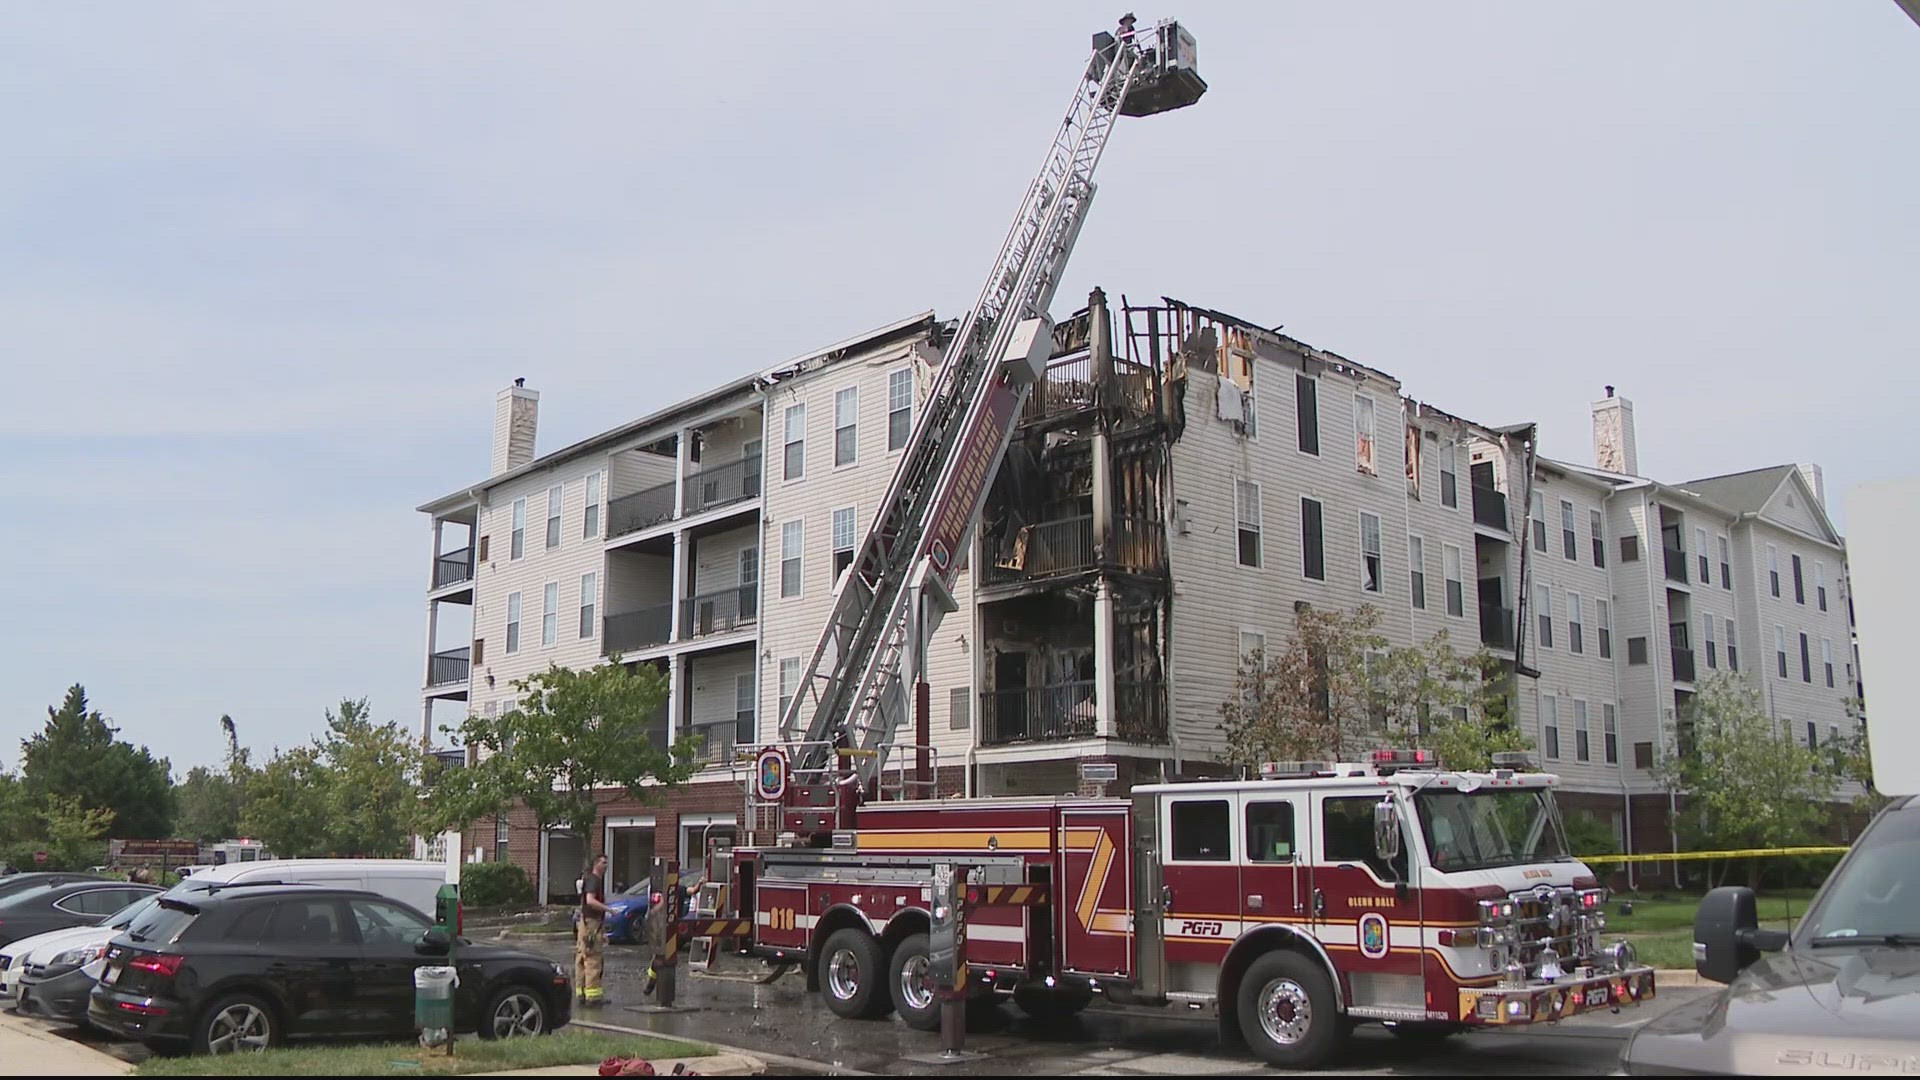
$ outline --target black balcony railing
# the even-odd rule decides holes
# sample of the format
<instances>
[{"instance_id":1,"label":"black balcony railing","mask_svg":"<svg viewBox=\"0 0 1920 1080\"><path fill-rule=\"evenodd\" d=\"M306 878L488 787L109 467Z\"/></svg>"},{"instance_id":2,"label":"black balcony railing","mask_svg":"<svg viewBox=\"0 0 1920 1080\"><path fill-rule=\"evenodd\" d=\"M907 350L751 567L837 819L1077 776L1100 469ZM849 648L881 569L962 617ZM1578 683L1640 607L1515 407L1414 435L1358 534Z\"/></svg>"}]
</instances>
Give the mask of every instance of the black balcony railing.
<instances>
[{"instance_id":1,"label":"black balcony railing","mask_svg":"<svg viewBox=\"0 0 1920 1080\"><path fill-rule=\"evenodd\" d=\"M683 603L681 617L681 632L683 637L692 637L718 633L725 633L754 624L757 612L757 585L748 585L687 597Z\"/></svg>"},{"instance_id":2,"label":"black balcony railing","mask_svg":"<svg viewBox=\"0 0 1920 1080\"><path fill-rule=\"evenodd\" d=\"M1106 560L1108 564L1136 573L1158 573L1166 567L1166 542L1164 525L1160 521L1139 516L1123 515L1115 518Z\"/></svg>"},{"instance_id":3,"label":"black balcony railing","mask_svg":"<svg viewBox=\"0 0 1920 1080\"><path fill-rule=\"evenodd\" d=\"M1020 423L1031 424L1077 413L1098 404L1090 357L1084 356L1055 362L1048 366L1042 378L1035 383L1021 414ZM1116 358L1107 396L1108 405L1143 415L1155 411L1155 381L1150 367L1130 363Z\"/></svg>"},{"instance_id":4,"label":"black balcony railing","mask_svg":"<svg viewBox=\"0 0 1920 1080\"><path fill-rule=\"evenodd\" d=\"M1474 520L1477 524L1504 531L1510 529L1506 496L1502 493L1493 489L1475 486L1471 488Z\"/></svg>"},{"instance_id":5,"label":"black balcony railing","mask_svg":"<svg viewBox=\"0 0 1920 1080\"><path fill-rule=\"evenodd\" d=\"M1663 549L1666 576L1669 580L1681 583L1688 583L1688 571L1686 554L1683 550L1671 548Z\"/></svg>"},{"instance_id":6,"label":"black balcony railing","mask_svg":"<svg viewBox=\"0 0 1920 1080\"><path fill-rule=\"evenodd\" d=\"M642 529L673 518L675 485L670 482L610 500L608 504L608 537L613 538Z\"/></svg>"},{"instance_id":7,"label":"black balcony railing","mask_svg":"<svg viewBox=\"0 0 1920 1080\"><path fill-rule=\"evenodd\" d=\"M1169 741L1169 722L1165 684L1158 682L1137 682L1121 681L1116 684L1115 712L1116 736L1123 741L1151 745L1163 745Z\"/></svg>"},{"instance_id":8,"label":"black balcony railing","mask_svg":"<svg viewBox=\"0 0 1920 1080\"><path fill-rule=\"evenodd\" d=\"M468 682L470 667L470 647L433 653L430 658L428 686L438 687Z\"/></svg>"},{"instance_id":9,"label":"black balcony railing","mask_svg":"<svg viewBox=\"0 0 1920 1080\"><path fill-rule=\"evenodd\" d=\"M434 572L434 588L438 589L458 583L471 580L474 575L473 550L470 546L436 556Z\"/></svg>"},{"instance_id":10,"label":"black balcony railing","mask_svg":"<svg viewBox=\"0 0 1920 1080\"><path fill-rule=\"evenodd\" d=\"M981 581L989 585L1031 580L1093 569L1096 565L1094 519L1090 514L1022 526L1001 544L999 557L986 570ZM1166 549L1164 528L1160 522L1144 517L1125 515L1114 518L1112 535L1104 561L1107 566L1136 573L1156 573L1165 567Z\"/></svg>"},{"instance_id":11,"label":"black balcony railing","mask_svg":"<svg viewBox=\"0 0 1920 1080\"><path fill-rule=\"evenodd\" d=\"M982 693L983 745L1001 745L1025 741L1049 741L1092 737L1095 730L1095 684L1091 679L1043 686L986 691Z\"/></svg>"},{"instance_id":12,"label":"black balcony railing","mask_svg":"<svg viewBox=\"0 0 1920 1080\"><path fill-rule=\"evenodd\" d=\"M684 495L684 512L690 514L758 497L761 491L762 457L756 453L726 464L703 469L687 477Z\"/></svg>"},{"instance_id":13,"label":"black balcony railing","mask_svg":"<svg viewBox=\"0 0 1920 1080\"><path fill-rule=\"evenodd\" d=\"M1692 649L1675 646L1671 649L1673 660L1673 676L1676 680L1692 682L1695 678L1695 657Z\"/></svg>"},{"instance_id":14,"label":"black balcony railing","mask_svg":"<svg viewBox=\"0 0 1920 1080\"><path fill-rule=\"evenodd\" d=\"M626 652L664 644L670 640L672 624L672 604L662 604L605 617L603 629L603 649L605 653Z\"/></svg>"},{"instance_id":15,"label":"black balcony railing","mask_svg":"<svg viewBox=\"0 0 1920 1080\"><path fill-rule=\"evenodd\" d=\"M704 763L719 763L733 760L738 731L735 721L694 727L693 734L701 738L701 745L695 760Z\"/></svg>"},{"instance_id":16,"label":"black balcony railing","mask_svg":"<svg viewBox=\"0 0 1920 1080\"><path fill-rule=\"evenodd\" d=\"M1514 610L1494 604L1481 603L1479 609L1481 639L1484 645L1494 648L1510 649L1514 647Z\"/></svg>"}]
</instances>

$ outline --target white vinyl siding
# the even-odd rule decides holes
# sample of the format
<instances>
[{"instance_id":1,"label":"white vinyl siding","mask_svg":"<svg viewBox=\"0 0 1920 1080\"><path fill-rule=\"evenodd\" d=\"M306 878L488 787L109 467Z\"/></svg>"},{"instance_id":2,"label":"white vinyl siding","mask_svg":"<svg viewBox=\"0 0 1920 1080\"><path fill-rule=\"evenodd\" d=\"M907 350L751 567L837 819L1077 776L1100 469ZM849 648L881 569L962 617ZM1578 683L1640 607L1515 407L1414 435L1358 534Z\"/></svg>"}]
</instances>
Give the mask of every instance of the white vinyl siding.
<instances>
[{"instance_id":1,"label":"white vinyl siding","mask_svg":"<svg viewBox=\"0 0 1920 1080\"><path fill-rule=\"evenodd\" d=\"M834 463L836 467L854 464L857 460L858 436L859 388L854 386L840 389L835 395L835 418Z\"/></svg>"},{"instance_id":2,"label":"white vinyl siding","mask_svg":"<svg viewBox=\"0 0 1920 1080\"><path fill-rule=\"evenodd\" d=\"M797 597L803 594L804 521L788 521L782 527L781 597Z\"/></svg>"},{"instance_id":3,"label":"white vinyl siding","mask_svg":"<svg viewBox=\"0 0 1920 1080\"><path fill-rule=\"evenodd\" d=\"M557 624L559 605L559 584L555 582L545 583L543 594L542 646L551 647L557 643Z\"/></svg>"},{"instance_id":4,"label":"white vinyl siding","mask_svg":"<svg viewBox=\"0 0 1920 1080\"><path fill-rule=\"evenodd\" d=\"M506 637L506 653L510 655L519 652L522 611L522 592L513 592L508 598Z\"/></svg>"},{"instance_id":5,"label":"white vinyl siding","mask_svg":"<svg viewBox=\"0 0 1920 1080\"><path fill-rule=\"evenodd\" d=\"M888 450L892 451L904 447L911 433L913 394L913 372L909 367L890 372L888 388Z\"/></svg>"},{"instance_id":6,"label":"white vinyl siding","mask_svg":"<svg viewBox=\"0 0 1920 1080\"><path fill-rule=\"evenodd\" d=\"M784 414L783 480L796 480L805 476L805 441L806 413L805 404L787 407Z\"/></svg>"},{"instance_id":7,"label":"white vinyl siding","mask_svg":"<svg viewBox=\"0 0 1920 1080\"><path fill-rule=\"evenodd\" d=\"M597 585L597 573L589 572L582 575L580 579L578 636L583 639L594 637L596 632Z\"/></svg>"}]
</instances>

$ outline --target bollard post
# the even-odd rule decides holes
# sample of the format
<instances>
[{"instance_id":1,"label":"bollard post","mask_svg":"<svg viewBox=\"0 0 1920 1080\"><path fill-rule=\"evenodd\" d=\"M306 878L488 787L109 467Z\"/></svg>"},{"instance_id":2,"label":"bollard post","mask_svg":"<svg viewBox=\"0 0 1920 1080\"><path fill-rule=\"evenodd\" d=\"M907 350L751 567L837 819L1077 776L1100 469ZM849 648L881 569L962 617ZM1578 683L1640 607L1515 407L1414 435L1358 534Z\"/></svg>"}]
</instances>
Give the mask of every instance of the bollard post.
<instances>
[{"instance_id":1,"label":"bollard post","mask_svg":"<svg viewBox=\"0 0 1920 1080\"><path fill-rule=\"evenodd\" d=\"M656 962L658 973L657 998L660 1008L672 1008L675 1000L681 912L678 861L668 860L665 865L665 886L662 892L662 902L665 906L665 934L661 954Z\"/></svg>"}]
</instances>

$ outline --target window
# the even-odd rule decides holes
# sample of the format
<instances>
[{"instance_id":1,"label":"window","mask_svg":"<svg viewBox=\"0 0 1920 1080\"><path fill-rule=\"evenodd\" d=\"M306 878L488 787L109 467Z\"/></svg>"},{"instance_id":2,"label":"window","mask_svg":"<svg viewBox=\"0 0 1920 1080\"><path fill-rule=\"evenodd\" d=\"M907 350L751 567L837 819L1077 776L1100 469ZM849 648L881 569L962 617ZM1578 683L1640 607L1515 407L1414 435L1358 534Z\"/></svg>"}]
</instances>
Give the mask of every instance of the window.
<instances>
[{"instance_id":1,"label":"window","mask_svg":"<svg viewBox=\"0 0 1920 1080\"><path fill-rule=\"evenodd\" d=\"M557 582L549 582L544 586L543 601L542 645L549 647L555 645L557 640L557 624L559 604L559 586Z\"/></svg>"},{"instance_id":2,"label":"window","mask_svg":"<svg viewBox=\"0 0 1920 1080\"><path fill-rule=\"evenodd\" d=\"M1543 492L1535 491L1532 495L1530 510L1534 546L1535 550L1543 553L1547 551L1547 524L1545 514L1545 500Z\"/></svg>"},{"instance_id":3,"label":"window","mask_svg":"<svg viewBox=\"0 0 1920 1080\"><path fill-rule=\"evenodd\" d=\"M1375 455L1375 405L1372 398L1362 395L1355 395L1355 408L1356 465L1360 471L1369 474L1376 474Z\"/></svg>"},{"instance_id":4,"label":"window","mask_svg":"<svg viewBox=\"0 0 1920 1080\"><path fill-rule=\"evenodd\" d=\"M330 899L283 900L277 904L268 919L261 935L262 943L299 943L304 945L349 946L354 942L347 932L338 902Z\"/></svg>"},{"instance_id":5,"label":"window","mask_svg":"<svg viewBox=\"0 0 1920 1080\"><path fill-rule=\"evenodd\" d=\"M1362 512L1360 516L1360 531L1363 567L1362 582L1364 591L1378 593L1383 590L1383 562L1380 529L1380 519L1378 515Z\"/></svg>"},{"instance_id":6,"label":"window","mask_svg":"<svg viewBox=\"0 0 1920 1080\"><path fill-rule=\"evenodd\" d=\"M509 594L506 635L506 651L509 655L519 652L520 642L520 629L522 610L522 595L519 591Z\"/></svg>"},{"instance_id":7,"label":"window","mask_svg":"<svg viewBox=\"0 0 1920 1080\"><path fill-rule=\"evenodd\" d=\"M1535 588L1534 599L1539 630L1538 637L1539 647L1545 649L1553 648L1551 590L1550 586L1538 584Z\"/></svg>"},{"instance_id":8,"label":"window","mask_svg":"<svg viewBox=\"0 0 1920 1080\"><path fill-rule=\"evenodd\" d=\"M802 595L803 575L802 559L804 544L804 521L788 521L782 527L781 597L797 597Z\"/></svg>"},{"instance_id":9,"label":"window","mask_svg":"<svg viewBox=\"0 0 1920 1080\"><path fill-rule=\"evenodd\" d=\"M1568 647L1571 653L1584 654L1584 638L1583 631L1584 615L1582 598L1579 594L1569 592L1568 597Z\"/></svg>"},{"instance_id":10,"label":"window","mask_svg":"<svg viewBox=\"0 0 1920 1080\"><path fill-rule=\"evenodd\" d=\"M913 387L913 370L909 367L904 367L889 374L888 403L888 451L896 450L905 446L910 434L912 421Z\"/></svg>"},{"instance_id":11,"label":"window","mask_svg":"<svg viewBox=\"0 0 1920 1080\"><path fill-rule=\"evenodd\" d=\"M1550 759L1560 759L1560 750L1558 716L1558 698L1551 694L1541 697L1541 722L1542 738L1546 757Z\"/></svg>"},{"instance_id":12,"label":"window","mask_svg":"<svg viewBox=\"0 0 1920 1080\"><path fill-rule=\"evenodd\" d=\"M1642 636L1628 638L1628 665L1643 665L1647 663L1647 638Z\"/></svg>"},{"instance_id":13,"label":"window","mask_svg":"<svg viewBox=\"0 0 1920 1080\"><path fill-rule=\"evenodd\" d=\"M1265 637L1264 633L1242 629L1239 633L1239 654L1242 668L1247 671L1265 663ZM1240 695L1241 706L1251 706L1258 697L1257 687L1242 688Z\"/></svg>"},{"instance_id":14,"label":"window","mask_svg":"<svg viewBox=\"0 0 1920 1080\"><path fill-rule=\"evenodd\" d=\"M803 478L805 471L805 405L788 406L784 413L784 451L783 478L788 481Z\"/></svg>"},{"instance_id":15,"label":"window","mask_svg":"<svg viewBox=\"0 0 1920 1080\"><path fill-rule=\"evenodd\" d=\"M1802 632L1798 634L1801 673L1803 682L1811 683L1810 644L1808 633Z\"/></svg>"},{"instance_id":16,"label":"window","mask_svg":"<svg viewBox=\"0 0 1920 1080\"><path fill-rule=\"evenodd\" d=\"M1603 520L1601 511L1597 509L1592 509L1589 515L1590 536L1593 565L1599 567L1605 567L1605 550Z\"/></svg>"},{"instance_id":17,"label":"window","mask_svg":"<svg viewBox=\"0 0 1920 1080\"><path fill-rule=\"evenodd\" d=\"M494 848L496 861L507 861L509 857L509 845L510 823L509 819L505 814L496 816L495 821L495 827Z\"/></svg>"},{"instance_id":18,"label":"window","mask_svg":"<svg viewBox=\"0 0 1920 1080\"><path fill-rule=\"evenodd\" d=\"M1294 825L1294 807L1291 801L1249 802L1245 809L1246 858L1251 862L1291 863L1295 860Z\"/></svg>"},{"instance_id":19,"label":"window","mask_svg":"<svg viewBox=\"0 0 1920 1080\"><path fill-rule=\"evenodd\" d=\"M424 916L393 903L372 899L350 899L349 904L363 945L411 948L432 925Z\"/></svg>"},{"instance_id":20,"label":"window","mask_svg":"<svg viewBox=\"0 0 1920 1080\"><path fill-rule=\"evenodd\" d=\"M1768 569L1769 573L1771 595L1776 598L1781 597L1779 564L1777 546L1769 544L1767 548Z\"/></svg>"},{"instance_id":21,"label":"window","mask_svg":"<svg viewBox=\"0 0 1920 1080\"><path fill-rule=\"evenodd\" d=\"M1442 505L1451 508L1458 507L1457 483L1458 443L1449 443L1439 456L1440 493Z\"/></svg>"},{"instance_id":22,"label":"window","mask_svg":"<svg viewBox=\"0 0 1920 1080\"><path fill-rule=\"evenodd\" d=\"M1654 759L1652 741L1634 743L1635 761L1635 768L1643 770L1649 770L1653 767Z\"/></svg>"},{"instance_id":23,"label":"window","mask_svg":"<svg viewBox=\"0 0 1920 1080\"><path fill-rule=\"evenodd\" d=\"M1607 599L1595 598L1596 614L1596 632L1599 656L1604 659L1612 658L1611 639L1610 604Z\"/></svg>"},{"instance_id":24,"label":"window","mask_svg":"<svg viewBox=\"0 0 1920 1080\"><path fill-rule=\"evenodd\" d=\"M1575 699L1573 703L1575 735L1575 756L1577 761L1585 762L1590 761L1590 746L1588 702L1582 699Z\"/></svg>"},{"instance_id":25,"label":"window","mask_svg":"<svg viewBox=\"0 0 1920 1080\"><path fill-rule=\"evenodd\" d=\"M1375 852L1373 824L1377 797L1328 797L1322 804L1323 833L1321 857L1328 862L1365 863L1379 878L1405 882L1407 878L1408 845L1403 842L1400 853L1390 864L1379 860Z\"/></svg>"},{"instance_id":26,"label":"window","mask_svg":"<svg viewBox=\"0 0 1920 1080\"><path fill-rule=\"evenodd\" d=\"M1319 433L1317 399L1317 381L1303 374L1296 374L1296 403L1298 450L1315 455L1319 455Z\"/></svg>"},{"instance_id":27,"label":"window","mask_svg":"<svg viewBox=\"0 0 1920 1080\"><path fill-rule=\"evenodd\" d=\"M1703 638L1706 654L1707 667L1712 668L1717 668L1716 645L1716 635L1715 631L1716 619L1710 615L1706 615L1702 617Z\"/></svg>"},{"instance_id":28,"label":"window","mask_svg":"<svg viewBox=\"0 0 1920 1080\"><path fill-rule=\"evenodd\" d=\"M1231 862L1231 825L1230 802L1223 800L1185 800L1172 802L1169 823L1172 836L1172 862Z\"/></svg>"},{"instance_id":29,"label":"window","mask_svg":"<svg viewBox=\"0 0 1920 1080\"><path fill-rule=\"evenodd\" d=\"M555 485L549 489L547 498L546 541L546 548L551 549L559 546L561 538L561 516L563 505L564 490L562 485Z\"/></svg>"},{"instance_id":30,"label":"window","mask_svg":"<svg viewBox=\"0 0 1920 1080\"><path fill-rule=\"evenodd\" d=\"M1833 656L1833 647L1831 639L1823 638L1822 643L1823 666L1826 686L1830 688L1835 687L1835 672Z\"/></svg>"},{"instance_id":31,"label":"window","mask_svg":"<svg viewBox=\"0 0 1920 1080\"><path fill-rule=\"evenodd\" d=\"M1731 590L1730 562L1730 547L1728 537L1724 535L1719 535L1718 542L1721 584L1723 589Z\"/></svg>"},{"instance_id":32,"label":"window","mask_svg":"<svg viewBox=\"0 0 1920 1080\"><path fill-rule=\"evenodd\" d=\"M745 602L747 591L757 586L758 558L758 547L747 547L739 550L738 557L738 582L743 594L743 602Z\"/></svg>"},{"instance_id":33,"label":"window","mask_svg":"<svg viewBox=\"0 0 1920 1080\"><path fill-rule=\"evenodd\" d=\"M1806 745L1808 750L1816 750L1818 746L1816 721L1805 721L1806 741Z\"/></svg>"},{"instance_id":34,"label":"window","mask_svg":"<svg viewBox=\"0 0 1920 1080\"><path fill-rule=\"evenodd\" d=\"M1443 577L1448 615L1455 617L1464 617L1464 586L1462 574L1462 550L1454 545L1443 544Z\"/></svg>"},{"instance_id":35,"label":"window","mask_svg":"<svg viewBox=\"0 0 1920 1080\"><path fill-rule=\"evenodd\" d=\"M833 580L837 581L840 574L853 560L855 553L856 521L856 508L849 507L833 510L831 520L831 533Z\"/></svg>"},{"instance_id":36,"label":"window","mask_svg":"<svg viewBox=\"0 0 1920 1080\"><path fill-rule=\"evenodd\" d=\"M1710 560L1708 552L1707 533L1704 528L1696 528L1695 533L1699 579L1702 584L1710 584L1711 580L1710 571Z\"/></svg>"},{"instance_id":37,"label":"window","mask_svg":"<svg viewBox=\"0 0 1920 1080\"><path fill-rule=\"evenodd\" d=\"M1726 651L1729 670L1737 672L1739 670L1735 624L1732 618L1727 618L1724 623L1726 634Z\"/></svg>"},{"instance_id":38,"label":"window","mask_svg":"<svg viewBox=\"0 0 1920 1080\"><path fill-rule=\"evenodd\" d=\"M1619 541L1622 562L1634 562L1639 560L1639 552L1638 535L1634 534L1621 537Z\"/></svg>"},{"instance_id":39,"label":"window","mask_svg":"<svg viewBox=\"0 0 1920 1080\"><path fill-rule=\"evenodd\" d=\"M1564 558L1570 561L1578 561L1578 552L1575 509L1570 501L1562 500L1560 504L1561 516L1561 526Z\"/></svg>"},{"instance_id":40,"label":"window","mask_svg":"<svg viewBox=\"0 0 1920 1080\"><path fill-rule=\"evenodd\" d=\"M735 677L736 708L736 744L751 743L756 737L754 721L757 695L754 675L750 673L737 673Z\"/></svg>"},{"instance_id":41,"label":"window","mask_svg":"<svg viewBox=\"0 0 1920 1080\"><path fill-rule=\"evenodd\" d=\"M1805 601L1805 594L1802 570L1802 560L1800 555L1794 553L1791 557L1791 565L1796 603L1804 605Z\"/></svg>"},{"instance_id":42,"label":"window","mask_svg":"<svg viewBox=\"0 0 1920 1080\"><path fill-rule=\"evenodd\" d=\"M1608 764L1618 764L1618 741L1617 722L1615 705L1611 703L1602 703L1603 745L1604 761Z\"/></svg>"},{"instance_id":43,"label":"window","mask_svg":"<svg viewBox=\"0 0 1920 1080\"><path fill-rule=\"evenodd\" d=\"M526 499L522 497L514 501L512 509L512 527L510 551L510 559L516 560L524 556L524 546L527 508Z\"/></svg>"},{"instance_id":44,"label":"window","mask_svg":"<svg viewBox=\"0 0 1920 1080\"><path fill-rule=\"evenodd\" d=\"M582 575L580 579L578 636L582 639L589 639L595 636L595 617L597 594L596 572L589 572Z\"/></svg>"},{"instance_id":45,"label":"window","mask_svg":"<svg viewBox=\"0 0 1920 1080\"><path fill-rule=\"evenodd\" d=\"M1823 562L1815 561L1816 600L1819 610L1826 612L1828 608L1825 570Z\"/></svg>"},{"instance_id":46,"label":"window","mask_svg":"<svg viewBox=\"0 0 1920 1080\"><path fill-rule=\"evenodd\" d=\"M796 657L780 660L778 672L778 694L780 719L784 720L791 706L801 674L801 660Z\"/></svg>"},{"instance_id":47,"label":"window","mask_svg":"<svg viewBox=\"0 0 1920 1080\"><path fill-rule=\"evenodd\" d=\"M483 534L479 538L477 553L477 561L482 563L489 562L490 535Z\"/></svg>"},{"instance_id":48,"label":"window","mask_svg":"<svg viewBox=\"0 0 1920 1080\"><path fill-rule=\"evenodd\" d=\"M1775 638L1777 662L1777 677L1784 679L1788 677L1788 664L1784 626L1776 625L1776 633Z\"/></svg>"},{"instance_id":49,"label":"window","mask_svg":"<svg viewBox=\"0 0 1920 1080\"><path fill-rule=\"evenodd\" d=\"M1319 501L1303 498L1301 502L1301 514L1303 569L1303 577L1325 581L1325 565L1322 532L1322 508Z\"/></svg>"},{"instance_id":50,"label":"window","mask_svg":"<svg viewBox=\"0 0 1920 1080\"><path fill-rule=\"evenodd\" d=\"M839 466L855 463L857 457L858 405L858 387L846 387L837 392L835 398L835 434L834 465Z\"/></svg>"},{"instance_id":51,"label":"window","mask_svg":"<svg viewBox=\"0 0 1920 1080\"><path fill-rule=\"evenodd\" d=\"M587 475L585 479L585 504L583 514L583 539L591 539L599 536L600 505L601 499L600 488L601 476L598 471Z\"/></svg>"},{"instance_id":52,"label":"window","mask_svg":"<svg viewBox=\"0 0 1920 1080\"><path fill-rule=\"evenodd\" d=\"M1424 555L1424 540L1418 536L1409 536L1409 552L1411 600L1415 609L1426 609L1426 581Z\"/></svg>"},{"instance_id":53,"label":"window","mask_svg":"<svg viewBox=\"0 0 1920 1080\"><path fill-rule=\"evenodd\" d=\"M970 726L971 692L967 686L949 688L949 728L956 731L967 730Z\"/></svg>"},{"instance_id":54,"label":"window","mask_svg":"<svg viewBox=\"0 0 1920 1080\"><path fill-rule=\"evenodd\" d=\"M1261 508L1260 487L1256 482L1235 479L1237 533L1237 556L1239 565L1258 568L1261 564L1262 549L1261 540Z\"/></svg>"},{"instance_id":55,"label":"window","mask_svg":"<svg viewBox=\"0 0 1920 1080\"><path fill-rule=\"evenodd\" d=\"M484 663L485 649L485 638L476 638L474 641L471 656L471 665L477 667Z\"/></svg>"}]
</instances>

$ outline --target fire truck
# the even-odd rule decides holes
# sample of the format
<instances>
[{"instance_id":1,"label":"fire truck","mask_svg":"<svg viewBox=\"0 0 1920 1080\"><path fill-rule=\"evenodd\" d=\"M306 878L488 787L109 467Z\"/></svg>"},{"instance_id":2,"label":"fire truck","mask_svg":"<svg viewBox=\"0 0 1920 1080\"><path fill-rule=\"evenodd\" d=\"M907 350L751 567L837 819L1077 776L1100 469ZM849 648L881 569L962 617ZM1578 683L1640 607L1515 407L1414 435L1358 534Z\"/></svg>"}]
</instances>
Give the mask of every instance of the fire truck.
<instances>
[{"instance_id":1,"label":"fire truck","mask_svg":"<svg viewBox=\"0 0 1920 1080\"><path fill-rule=\"evenodd\" d=\"M681 924L686 933L777 964L798 964L837 1016L878 1018L892 1012L920 1030L952 1029L960 995L1008 995L1029 1014L1057 1017L1100 1004L1216 1015L1223 1030L1278 1066L1309 1067L1330 1060L1352 1021L1382 1020L1405 1038L1435 1038L1471 1026L1528 1024L1636 1002L1654 994L1653 976L1625 943L1602 948L1604 894L1590 870L1569 855L1550 793L1556 779L1508 759L1486 772L1444 772L1426 751L1378 751L1363 763L1274 762L1257 779L1136 786L1127 798L935 798L937 769L928 735L924 645L943 614L955 609L950 585L1015 422L1052 343L1048 307L1091 202L1093 174L1117 117L1155 115L1192 105L1204 92L1191 33L1171 20L1137 35L1130 17L1115 34L1098 33L1055 139L976 302L958 323L882 503L833 594L833 608L780 725L780 740L759 752L747 806L755 833L775 840L713 855L698 917ZM910 716L918 741L897 737Z\"/></svg>"}]
</instances>

